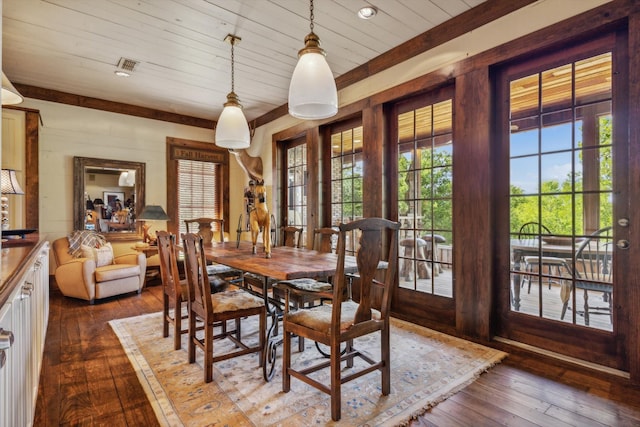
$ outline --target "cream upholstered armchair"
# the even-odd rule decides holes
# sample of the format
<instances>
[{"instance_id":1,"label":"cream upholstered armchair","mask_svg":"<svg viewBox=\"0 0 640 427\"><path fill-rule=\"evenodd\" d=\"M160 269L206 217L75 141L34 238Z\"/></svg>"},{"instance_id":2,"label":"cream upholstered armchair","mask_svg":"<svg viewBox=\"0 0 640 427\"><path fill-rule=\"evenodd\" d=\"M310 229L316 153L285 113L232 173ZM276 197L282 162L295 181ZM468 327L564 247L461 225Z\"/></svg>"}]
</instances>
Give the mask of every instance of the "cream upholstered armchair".
<instances>
[{"instance_id":1,"label":"cream upholstered armchair","mask_svg":"<svg viewBox=\"0 0 640 427\"><path fill-rule=\"evenodd\" d=\"M143 287L146 269L146 256L141 253L132 253L113 257L111 263L98 256L93 259L85 256L80 252L78 258L70 249L69 238L65 237L55 240L52 244L53 252L57 266L55 272L56 282L63 295L86 300L93 304L95 300L135 291L140 293Z\"/></svg>"}]
</instances>

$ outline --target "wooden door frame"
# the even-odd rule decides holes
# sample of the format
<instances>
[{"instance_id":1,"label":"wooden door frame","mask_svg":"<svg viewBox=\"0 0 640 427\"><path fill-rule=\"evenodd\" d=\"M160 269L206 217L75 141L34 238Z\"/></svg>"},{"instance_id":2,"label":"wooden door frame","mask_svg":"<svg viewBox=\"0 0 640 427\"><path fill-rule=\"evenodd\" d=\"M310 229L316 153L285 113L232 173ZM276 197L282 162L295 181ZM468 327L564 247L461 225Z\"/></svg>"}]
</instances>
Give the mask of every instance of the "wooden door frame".
<instances>
[{"instance_id":1,"label":"wooden door frame","mask_svg":"<svg viewBox=\"0 0 640 427\"><path fill-rule=\"evenodd\" d=\"M495 309L493 327L498 336L624 371L629 369L628 351L632 342L620 338L629 335L628 314L621 301L628 301L627 287L614 291L614 303L617 307L613 332L581 327L554 320L526 315L511 310L511 288L509 272L509 182L509 122L508 83L511 79L529 72L538 72L556 65L572 62L578 58L609 51L613 52L612 59L616 77L612 89L612 111L614 119L614 139L613 148L616 161L616 177L628 176L627 167L624 163L625 156L620 152L629 149L624 145L628 139L625 128L628 122L626 86L628 59L626 55L627 37L626 31L617 31L595 38L582 41L546 54L532 55L525 60L505 65L495 74L496 104L495 127L497 136L496 156L492 159L496 209L493 226L496 257L496 272ZM616 277L627 277L628 263L616 256ZM625 206L618 203L614 206L614 219L625 215L620 209L627 211ZM519 70L515 77L509 72L510 68ZM615 227L614 233L619 239L620 227Z\"/></svg>"},{"instance_id":2,"label":"wooden door frame","mask_svg":"<svg viewBox=\"0 0 640 427\"><path fill-rule=\"evenodd\" d=\"M229 160L229 154L228 150L219 148L212 143L171 137L166 137L166 178L167 182L166 195L167 204L166 209L170 219L167 223L167 229L172 233L177 235L179 231L178 216L178 196L177 192L178 184L178 160L194 160L214 162L222 165L221 180L223 191L222 205L223 209L223 217L225 220L224 231L229 233L231 220L229 220L230 211Z\"/></svg>"}]
</instances>

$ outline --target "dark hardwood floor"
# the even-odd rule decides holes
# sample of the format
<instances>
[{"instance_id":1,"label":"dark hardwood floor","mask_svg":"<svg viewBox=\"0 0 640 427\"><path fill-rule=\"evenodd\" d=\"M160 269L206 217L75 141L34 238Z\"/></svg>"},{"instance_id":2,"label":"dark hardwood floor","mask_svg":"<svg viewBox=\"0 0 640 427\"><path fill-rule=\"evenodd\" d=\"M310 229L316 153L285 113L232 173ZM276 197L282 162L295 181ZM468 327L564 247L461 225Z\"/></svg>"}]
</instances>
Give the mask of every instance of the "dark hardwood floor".
<instances>
[{"instance_id":1,"label":"dark hardwood floor","mask_svg":"<svg viewBox=\"0 0 640 427\"><path fill-rule=\"evenodd\" d=\"M107 322L112 319L161 311L161 286L146 287L141 295L131 294L90 305L86 302L63 297L52 283L49 321L34 426L158 426L155 415L119 342ZM496 426L500 425L531 426L640 426L640 388L632 386L625 379L569 365L563 362L515 351L502 363L481 376L477 381L438 405L414 422L411 426Z\"/></svg>"}]
</instances>

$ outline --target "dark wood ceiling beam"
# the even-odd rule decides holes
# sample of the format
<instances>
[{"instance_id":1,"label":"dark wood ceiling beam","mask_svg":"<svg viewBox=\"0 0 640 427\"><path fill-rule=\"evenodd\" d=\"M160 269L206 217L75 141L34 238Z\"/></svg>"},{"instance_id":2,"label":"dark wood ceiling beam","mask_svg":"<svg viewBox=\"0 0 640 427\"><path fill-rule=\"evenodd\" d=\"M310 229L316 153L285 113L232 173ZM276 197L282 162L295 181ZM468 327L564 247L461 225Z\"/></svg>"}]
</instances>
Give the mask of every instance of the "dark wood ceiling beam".
<instances>
[{"instance_id":1,"label":"dark wood ceiling beam","mask_svg":"<svg viewBox=\"0 0 640 427\"><path fill-rule=\"evenodd\" d=\"M378 73L476 29L484 25L537 1L535 0L489 0L433 28L382 54L368 62L336 78L336 84L339 90Z\"/></svg>"},{"instance_id":2,"label":"dark wood ceiling beam","mask_svg":"<svg viewBox=\"0 0 640 427\"><path fill-rule=\"evenodd\" d=\"M191 126L210 129L214 129L216 123L215 121L158 110L154 109L89 97L33 86L16 83L14 85L19 92L25 97L70 105L122 114Z\"/></svg>"}]
</instances>

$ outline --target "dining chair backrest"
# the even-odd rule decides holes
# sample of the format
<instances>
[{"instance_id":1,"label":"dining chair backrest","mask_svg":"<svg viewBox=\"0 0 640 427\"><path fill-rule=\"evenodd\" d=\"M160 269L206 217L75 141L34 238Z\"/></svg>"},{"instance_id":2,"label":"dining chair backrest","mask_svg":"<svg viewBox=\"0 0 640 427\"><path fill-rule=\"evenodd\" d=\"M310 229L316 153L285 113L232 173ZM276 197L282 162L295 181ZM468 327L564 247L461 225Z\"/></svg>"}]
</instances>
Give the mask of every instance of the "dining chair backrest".
<instances>
[{"instance_id":1,"label":"dining chair backrest","mask_svg":"<svg viewBox=\"0 0 640 427\"><path fill-rule=\"evenodd\" d=\"M185 267L185 272L187 280L189 300L191 301L190 309L207 321L213 312L212 302L210 297L211 293L211 289L206 271L206 260L203 248L203 240L201 236L193 233L181 234L184 249Z\"/></svg>"},{"instance_id":2,"label":"dining chair backrest","mask_svg":"<svg viewBox=\"0 0 640 427\"><path fill-rule=\"evenodd\" d=\"M613 244L612 227L606 227L596 231L583 241L581 243L576 251L575 269L575 273L578 286L583 285L591 286L595 283L601 283L608 284L612 283L613 275ZM582 278L586 283L579 283Z\"/></svg>"},{"instance_id":3,"label":"dining chair backrest","mask_svg":"<svg viewBox=\"0 0 640 427\"><path fill-rule=\"evenodd\" d=\"M312 249L320 252L327 253L332 253L337 245L337 238L339 234L339 230L329 227L323 227L314 229L312 247Z\"/></svg>"},{"instance_id":4,"label":"dining chair backrest","mask_svg":"<svg viewBox=\"0 0 640 427\"><path fill-rule=\"evenodd\" d=\"M176 236L166 231L156 231L157 239L157 243L163 291L163 337L169 337L169 324L173 324L174 349L177 350L181 348L181 336L188 331L182 327L183 314L182 313L183 303L188 302L188 294L185 283L180 277L178 267L177 255Z\"/></svg>"},{"instance_id":5,"label":"dining chair backrest","mask_svg":"<svg viewBox=\"0 0 640 427\"><path fill-rule=\"evenodd\" d=\"M186 233L194 232L202 237L204 244L210 244L214 239L215 234L214 231L218 231L218 237L214 240L217 242L224 242L225 239L224 234L224 219L217 218L200 217L202 218L197 218L184 220L186 227ZM190 231L190 225L197 225L197 231Z\"/></svg>"},{"instance_id":6,"label":"dining chair backrest","mask_svg":"<svg viewBox=\"0 0 640 427\"><path fill-rule=\"evenodd\" d=\"M304 228L292 226L285 226L281 228L281 246L287 246L296 248L300 247L302 237L303 229Z\"/></svg>"},{"instance_id":7,"label":"dining chair backrest","mask_svg":"<svg viewBox=\"0 0 640 427\"><path fill-rule=\"evenodd\" d=\"M518 235L519 244L524 245L529 245L531 246L538 245L538 240L540 235L551 235L550 230L545 226L537 222L527 222L521 226Z\"/></svg>"},{"instance_id":8,"label":"dining chair backrest","mask_svg":"<svg viewBox=\"0 0 640 427\"><path fill-rule=\"evenodd\" d=\"M355 298L359 305L353 327L364 326L358 324L372 320L373 299L378 293L373 288L381 289L381 306L375 308L380 311L381 315L377 321L387 322L390 314L390 307L398 261L398 231L401 223L391 221L381 218L365 218L345 224L339 224L338 253L338 262L334 280L333 299L333 319L340 319L341 306L345 292L349 292L349 275L345 274L345 261L347 256L346 243L347 237L353 230L358 230L360 235L359 246L356 256L357 273L352 274L359 278L359 298ZM380 262L388 262L385 272L383 282L376 279L379 268ZM339 334L341 326L339 322L332 322L332 333Z\"/></svg>"},{"instance_id":9,"label":"dining chair backrest","mask_svg":"<svg viewBox=\"0 0 640 427\"><path fill-rule=\"evenodd\" d=\"M165 231L161 230L156 232L161 278L163 287L165 293L175 300L176 295L179 293L179 274L177 262L177 257L175 253L175 235Z\"/></svg>"}]
</instances>

